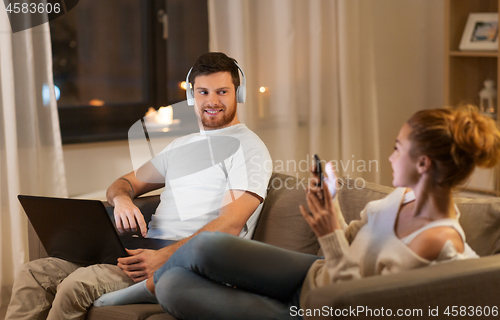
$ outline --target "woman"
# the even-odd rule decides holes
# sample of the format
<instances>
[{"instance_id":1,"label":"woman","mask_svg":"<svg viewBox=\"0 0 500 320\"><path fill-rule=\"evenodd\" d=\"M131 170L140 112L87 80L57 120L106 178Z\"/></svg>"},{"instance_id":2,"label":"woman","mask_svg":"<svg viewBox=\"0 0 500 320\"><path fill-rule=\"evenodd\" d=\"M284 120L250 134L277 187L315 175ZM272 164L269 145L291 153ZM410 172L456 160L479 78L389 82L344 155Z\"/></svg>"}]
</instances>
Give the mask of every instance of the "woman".
<instances>
[{"instance_id":1,"label":"woman","mask_svg":"<svg viewBox=\"0 0 500 320\"><path fill-rule=\"evenodd\" d=\"M500 159L500 133L492 120L481 115L468 105L457 110L441 109L419 111L402 127L396 140L395 149L389 159L393 169L393 183L396 189L384 199L368 203L360 215L361 219L346 225L325 183L323 192L317 185L317 178L312 179L306 198L310 212L301 206L300 211L319 239L325 258L293 252L219 233L203 233L191 240L175 253L155 274L154 279L101 297L95 304L104 305L143 302L142 297L154 298L153 291L164 309L179 319L290 319L290 306L297 306L310 290L332 283L374 275L394 273L447 261L478 257L465 242L464 232L458 222L459 212L453 201L452 190L469 177L475 166L493 167ZM321 204L320 198L326 198L325 205Z\"/></svg>"}]
</instances>

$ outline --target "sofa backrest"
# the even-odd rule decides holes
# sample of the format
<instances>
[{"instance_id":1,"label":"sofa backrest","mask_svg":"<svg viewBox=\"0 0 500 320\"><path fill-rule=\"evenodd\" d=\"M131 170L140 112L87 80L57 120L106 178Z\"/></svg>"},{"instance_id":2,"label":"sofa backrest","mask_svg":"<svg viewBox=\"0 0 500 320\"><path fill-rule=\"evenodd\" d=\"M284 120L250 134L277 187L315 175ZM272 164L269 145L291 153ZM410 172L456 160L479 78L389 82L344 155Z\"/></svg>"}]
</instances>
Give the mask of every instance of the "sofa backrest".
<instances>
[{"instance_id":1,"label":"sofa backrest","mask_svg":"<svg viewBox=\"0 0 500 320\"><path fill-rule=\"evenodd\" d=\"M500 253L500 198L495 197L484 199L455 197L454 200L461 214L459 221L464 230L466 236L466 240L473 250L481 256L485 256ZM343 185L339 191L339 203L343 214L347 222L359 218L359 214L364 207L369 201L381 199L394 190L394 188L373 183L365 182L364 185L358 181L358 186L353 179L343 179Z\"/></svg>"},{"instance_id":2,"label":"sofa backrest","mask_svg":"<svg viewBox=\"0 0 500 320\"><path fill-rule=\"evenodd\" d=\"M303 205L307 208L305 197L305 187L307 187L307 179L300 181L291 176L278 173L273 173L269 183L267 196L264 202L262 211L254 233L253 239L282 248L304 253L317 254L319 249L319 244L314 233L301 214L299 210L299 204Z\"/></svg>"},{"instance_id":3,"label":"sofa backrest","mask_svg":"<svg viewBox=\"0 0 500 320\"><path fill-rule=\"evenodd\" d=\"M345 220L348 224L351 220L356 220L360 218L359 214L364 208L368 202L383 198L393 191L395 188L380 185L375 183L367 182L362 180L346 179L339 179L340 185L338 190L339 204Z\"/></svg>"},{"instance_id":4,"label":"sofa backrest","mask_svg":"<svg viewBox=\"0 0 500 320\"><path fill-rule=\"evenodd\" d=\"M485 256L500 253L500 198L497 197L493 198L482 199L460 198L454 198L455 202L461 214L459 221L463 228L466 235L466 242L481 256Z\"/></svg>"}]
</instances>

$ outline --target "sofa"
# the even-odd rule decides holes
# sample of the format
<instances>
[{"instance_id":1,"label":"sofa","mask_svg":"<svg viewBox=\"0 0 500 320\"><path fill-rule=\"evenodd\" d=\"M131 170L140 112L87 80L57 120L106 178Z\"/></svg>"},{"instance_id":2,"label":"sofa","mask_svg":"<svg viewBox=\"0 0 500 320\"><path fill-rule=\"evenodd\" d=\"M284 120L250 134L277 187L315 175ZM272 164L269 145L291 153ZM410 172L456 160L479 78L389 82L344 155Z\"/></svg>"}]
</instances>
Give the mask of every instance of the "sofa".
<instances>
[{"instance_id":1,"label":"sofa","mask_svg":"<svg viewBox=\"0 0 500 320\"><path fill-rule=\"evenodd\" d=\"M331 285L312 291L308 296L302 310L293 310L294 315L304 312L305 319L385 317L389 311L394 316L401 312L420 318L435 317L436 313L440 317L465 315L475 319L487 313L491 316L498 315L498 308L500 281L500 236L500 198L478 199L454 198L461 213L460 221L465 231L468 243L482 258L447 263L387 276L374 276L359 280ZM299 212L298 205L305 204L304 189L308 180L298 180L291 176L274 173L269 184L267 197L254 234L253 239L283 248L311 254L321 254L317 239ZM358 218L361 211L367 202L385 197L393 188L358 180L343 179L338 194L341 210L347 222ZM94 308L90 308L86 318L90 320L137 319L159 320L176 319L163 311L158 305L148 304ZM159 196L138 198L134 200L145 216L149 220L159 202ZM45 254L32 229L30 229L30 259L41 257ZM113 208L105 203L111 216Z\"/></svg>"}]
</instances>

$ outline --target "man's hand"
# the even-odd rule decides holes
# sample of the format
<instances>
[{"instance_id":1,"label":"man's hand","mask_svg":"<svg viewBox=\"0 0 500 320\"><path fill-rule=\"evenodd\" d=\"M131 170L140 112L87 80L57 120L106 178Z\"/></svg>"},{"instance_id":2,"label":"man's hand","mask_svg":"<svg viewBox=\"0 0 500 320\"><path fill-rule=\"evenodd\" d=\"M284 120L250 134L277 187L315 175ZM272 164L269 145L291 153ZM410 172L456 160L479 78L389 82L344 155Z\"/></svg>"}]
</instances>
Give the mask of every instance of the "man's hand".
<instances>
[{"instance_id":1,"label":"man's hand","mask_svg":"<svg viewBox=\"0 0 500 320\"><path fill-rule=\"evenodd\" d=\"M147 234L147 226L144 217L138 207L134 205L131 199L126 196L121 197L116 197L114 200L115 207L114 210L114 215L116 226L119 232L132 231L136 232L138 224L142 235L144 238Z\"/></svg>"},{"instance_id":2,"label":"man's hand","mask_svg":"<svg viewBox=\"0 0 500 320\"><path fill-rule=\"evenodd\" d=\"M127 248L127 252L131 255L128 257L118 259L118 266L131 278L136 282L140 282L153 276L154 272L162 266L168 259L170 255L154 250L145 249L129 250ZM164 250L165 248L161 249Z\"/></svg>"},{"instance_id":3,"label":"man's hand","mask_svg":"<svg viewBox=\"0 0 500 320\"><path fill-rule=\"evenodd\" d=\"M132 199L147 192L163 187L165 183L150 183L139 181L136 177L133 171L116 180L108 189L106 194L108 203L114 207L114 216L117 229L121 232L130 231L136 231L138 226L143 236L146 236L147 232L147 227L143 216L139 209L134 205ZM155 177L156 181L158 180L157 176L162 176L149 161L144 167L148 167L147 172L151 178Z\"/></svg>"}]
</instances>

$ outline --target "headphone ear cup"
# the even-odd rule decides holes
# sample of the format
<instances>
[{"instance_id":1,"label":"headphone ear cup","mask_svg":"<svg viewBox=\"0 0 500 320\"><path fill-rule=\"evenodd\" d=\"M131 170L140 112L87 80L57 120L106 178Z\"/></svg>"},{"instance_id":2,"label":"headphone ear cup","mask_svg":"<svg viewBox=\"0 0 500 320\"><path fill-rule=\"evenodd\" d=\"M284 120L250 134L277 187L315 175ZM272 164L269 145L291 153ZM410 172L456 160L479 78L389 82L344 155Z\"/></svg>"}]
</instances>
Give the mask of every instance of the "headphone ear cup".
<instances>
[{"instance_id":1,"label":"headphone ear cup","mask_svg":"<svg viewBox=\"0 0 500 320\"><path fill-rule=\"evenodd\" d=\"M194 98L194 87L193 89L190 83L189 78L189 77L193 68L191 67L186 77L186 82L185 80L186 86L186 94L187 102L188 106L194 106L195 103Z\"/></svg>"},{"instance_id":2,"label":"headphone ear cup","mask_svg":"<svg viewBox=\"0 0 500 320\"><path fill-rule=\"evenodd\" d=\"M246 99L246 88L247 87L239 85L236 92L237 102L240 103L244 103Z\"/></svg>"},{"instance_id":3,"label":"headphone ear cup","mask_svg":"<svg viewBox=\"0 0 500 320\"><path fill-rule=\"evenodd\" d=\"M186 94L187 102L188 106L194 106L195 103L194 98L194 94L193 89L189 88L186 89Z\"/></svg>"}]
</instances>

